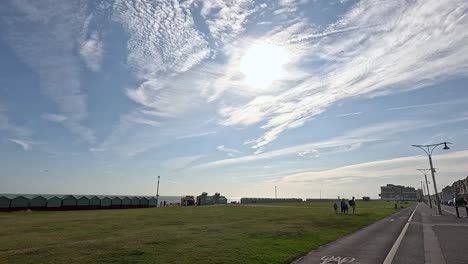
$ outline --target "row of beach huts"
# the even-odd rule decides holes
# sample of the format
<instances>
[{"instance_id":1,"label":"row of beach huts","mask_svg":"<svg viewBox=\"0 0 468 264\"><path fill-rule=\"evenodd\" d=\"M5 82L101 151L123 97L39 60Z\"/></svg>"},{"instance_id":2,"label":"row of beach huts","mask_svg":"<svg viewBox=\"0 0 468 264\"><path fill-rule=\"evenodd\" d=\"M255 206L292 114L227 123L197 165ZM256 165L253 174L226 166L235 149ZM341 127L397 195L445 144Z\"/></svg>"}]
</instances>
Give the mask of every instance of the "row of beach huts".
<instances>
[{"instance_id":1,"label":"row of beach huts","mask_svg":"<svg viewBox=\"0 0 468 264\"><path fill-rule=\"evenodd\" d=\"M280 203L299 202L303 202L303 199L299 198L241 198L240 203L242 204L261 203Z\"/></svg>"},{"instance_id":2,"label":"row of beach huts","mask_svg":"<svg viewBox=\"0 0 468 264\"><path fill-rule=\"evenodd\" d=\"M158 202L156 197L140 196L116 196L94 195L7 195L0 195L0 211L11 211L31 209L32 210L79 210L104 209L142 208L151 207L156 207Z\"/></svg>"}]
</instances>

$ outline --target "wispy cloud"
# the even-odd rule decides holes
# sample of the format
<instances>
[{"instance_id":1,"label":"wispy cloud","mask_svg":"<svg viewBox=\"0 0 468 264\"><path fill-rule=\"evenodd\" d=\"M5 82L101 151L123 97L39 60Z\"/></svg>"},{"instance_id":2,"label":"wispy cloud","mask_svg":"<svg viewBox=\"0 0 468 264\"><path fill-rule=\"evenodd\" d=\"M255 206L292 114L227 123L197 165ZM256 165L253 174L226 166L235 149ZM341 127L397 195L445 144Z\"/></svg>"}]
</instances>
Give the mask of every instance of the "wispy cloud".
<instances>
[{"instance_id":1,"label":"wispy cloud","mask_svg":"<svg viewBox=\"0 0 468 264\"><path fill-rule=\"evenodd\" d=\"M259 5L255 6L253 0L240 0L236 1L197 1L202 5L201 14L205 20L211 35L215 40L217 44L221 44L235 37L245 29L244 24L249 16L267 6L265 5Z\"/></svg>"},{"instance_id":2,"label":"wispy cloud","mask_svg":"<svg viewBox=\"0 0 468 264\"><path fill-rule=\"evenodd\" d=\"M163 113L169 112L168 115L173 116L183 112L190 105L192 97L196 92L190 89L185 85L177 85L181 82L174 77L192 68L210 55L211 50L204 35L196 29L191 14L189 1L180 3L176 1L163 1L159 2L149 1L117 1L114 5L114 19L123 25L130 37L128 41L128 62L141 82L138 87L126 90L128 97L141 105L151 108L158 112Z\"/></svg>"},{"instance_id":3,"label":"wispy cloud","mask_svg":"<svg viewBox=\"0 0 468 264\"><path fill-rule=\"evenodd\" d=\"M347 152L355 150L363 146L363 144L388 139L398 134L418 129L433 127L467 121L468 115L439 121L428 122L424 120L404 120L392 122L379 123L372 125L348 131L342 135L329 139L280 149L251 155L247 155L234 158L224 159L194 166L195 168L204 169L231 165L270 159L282 156L303 153L308 154L318 152L322 155L329 154Z\"/></svg>"},{"instance_id":4,"label":"wispy cloud","mask_svg":"<svg viewBox=\"0 0 468 264\"><path fill-rule=\"evenodd\" d=\"M209 131L211 132L205 132L189 134L179 137L177 138L179 139L183 139L192 138L201 137L214 134L218 133L215 131Z\"/></svg>"},{"instance_id":5,"label":"wispy cloud","mask_svg":"<svg viewBox=\"0 0 468 264\"><path fill-rule=\"evenodd\" d=\"M420 177L419 173L415 169L419 167L427 167L427 157L423 155L419 156L411 156L392 159L374 161L336 168L328 170L303 172L286 176L282 178L281 182L300 183L313 183L318 184L322 183L337 184L341 183L336 179L344 178L352 181L359 180L363 178L374 177L395 177L404 175L409 176L414 176L415 181ZM468 151L460 151L451 153L438 155L435 157L438 165L442 168L440 173L451 174L451 178L458 177L468 170L468 166L464 161L468 156Z\"/></svg>"},{"instance_id":6,"label":"wispy cloud","mask_svg":"<svg viewBox=\"0 0 468 264\"><path fill-rule=\"evenodd\" d=\"M7 140L17 144L23 148L23 150L27 151L32 149L32 147L33 143L29 141L22 139L15 139L11 138Z\"/></svg>"},{"instance_id":7,"label":"wispy cloud","mask_svg":"<svg viewBox=\"0 0 468 264\"><path fill-rule=\"evenodd\" d=\"M79 3L47 1L49 2L34 3L19 0L12 5L7 4L5 8L9 10L3 18L4 24L3 30L6 34L6 39L19 57L36 71L43 91L51 100L59 105L63 115L69 117L61 123L73 133L90 143L95 140L93 132L82 124L87 115L87 107L85 97L80 88L79 63L76 53L75 44L77 40L75 36L80 32L82 26L79 22L84 20L85 8Z\"/></svg>"},{"instance_id":8,"label":"wispy cloud","mask_svg":"<svg viewBox=\"0 0 468 264\"><path fill-rule=\"evenodd\" d=\"M104 43L100 40L99 33L95 31L90 34L89 38L82 41L81 46L79 52L87 67L93 71L98 71L101 67L101 62L103 57L104 51Z\"/></svg>"},{"instance_id":9,"label":"wispy cloud","mask_svg":"<svg viewBox=\"0 0 468 264\"><path fill-rule=\"evenodd\" d=\"M53 122L61 123L62 122L66 120L68 118L65 116L56 114L44 113L41 117L46 120Z\"/></svg>"},{"instance_id":10,"label":"wispy cloud","mask_svg":"<svg viewBox=\"0 0 468 264\"><path fill-rule=\"evenodd\" d=\"M230 156L234 156L238 154L241 154L242 152L236 149L231 148L227 147L224 145L220 145L215 148L218 150L224 152L228 155Z\"/></svg>"},{"instance_id":11,"label":"wispy cloud","mask_svg":"<svg viewBox=\"0 0 468 264\"><path fill-rule=\"evenodd\" d=\"M453 100L441 102L431 103L425 104L421 104L402 106L398 107L388 108L387 110L391 111L400 110L404 110L411 109L428 107L444 105L450 105L460 103L466 103L468 100L464 99L459 99L457 100Z\"/></svg>"},{"instance_id":12,"label":"wispy cloud","mask_svg":"<svg viewBox=\"0 0 468 264\"><path fill-rule=\"evenodd\" d=\"M352 112L354 113L349 113L336 115L336 117L345 117L349 116L360 115L364 113L362 112Z\"/></svg>"},{"instance_id":13,"label":"wispy cloud","mask_svg":"<svg viewBox=\"0 0 468 264\"><path fill-rule=\"evenodd\" d=\"M294 85L282 93L258 96L246 103L227 107L221 111L225 117L227 125L249 125L264 122L265 133L257 139L254 148L261 148L272 142L285 131L303 125L306 121L322 112L330 105L345 98L363 96L375 96L419 88L447 79L468 74L468 48L465 44L467 21L465 16L468 6L464 1L440 2L442 1L393 2L381 5L372 0L358 2L338 21L325 30L327 37L303 38L293 45L301 45L309 62L320 61L323 66L313 70L308 78L303 79L298 85Z\"/></svg>"},{"instance_id":14,"label":"wispy cloud","mask_svg":"<svg viewBox=\"0 0 468 264\"><path fill-rule=\"evenodd\" d=\"M319 151L315 149L310 149L312 150L306 150L298 152L298 155L302 157L311 157L316 158L320 157L320 153Z\"/></svg>"},{"instance_id":15,"label":"wispy cloud","mask_svg":"<svg viewBox=\"0 0 468 264\"><path fill-rule=\"evenodd\" d=\"M25 150L29 150L32 148L33 142L31 139L33 132L32 130L26 127L20 126L13 123L10 119L7 114L7 108L0 103L0 132L5 131L10 138L8 138L9 141L17 144L21 146Z\"/></svg>"}]
</instances>

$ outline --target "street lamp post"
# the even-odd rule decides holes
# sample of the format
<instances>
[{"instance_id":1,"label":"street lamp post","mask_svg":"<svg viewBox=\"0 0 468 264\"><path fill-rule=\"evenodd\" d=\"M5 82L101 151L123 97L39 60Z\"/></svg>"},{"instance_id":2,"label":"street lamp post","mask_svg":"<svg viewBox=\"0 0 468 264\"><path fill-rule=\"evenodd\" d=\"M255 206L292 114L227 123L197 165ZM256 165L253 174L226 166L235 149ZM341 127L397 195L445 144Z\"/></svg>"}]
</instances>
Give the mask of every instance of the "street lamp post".
<instances>
[{"instance_id":1,"label":"street lamp post","mask_svg":"<svg viewBox=\"0 0 468 264\"><path fill-rule=\"evenodd\" d=\"M424 181L418 181L421 183L422 199L425 204L426 202L426 197L427 199L424 185Z\"/></svg>"},{"instance_id":2,"label":"street lamp post","mask_svg":"<svg viewBox=\"0 0 468 264\"><path fill-rule=\"evenodd\" d=\"M446 150L450 149L447 145L453 143L448 142L445 142L441 143L426 145L412 145L413 147L417 147L421 149L428 155L433 182L434 189L435 193L435 198L438 209L439 216L440 215L442 215L440 200L438 196L437 186L435 178L435 170L433 166L432 158L432 154L435 148L436 149L439 145L444 145L444 150Z\"/></svg>"},{"instance_id":3,"label":"street lamp post","mask_svg":"<svg viewBox=\"0 0 468 264\"><path fill-rule=\"evenodd\" d=\"M159 203L159 190L160 180L160 176L158 176L157 188L156 201L156 207L158 207Z\"/></svg>"},{"instance_id":4,"label":"street lamp post","mask_svg":"<svg viewBox=\"0 0 468 264\"><path fill-rule=\"evenodd\" d=\"M428 184L429 184L428 180L427 179L427 172L431 170L429 169L416 169L419 171L424 175L427 189L426 188L427 192L427 196L429 203L431 209L432 207L432 203L430 197L430 193Z\"/></svg>"}]
</instances>

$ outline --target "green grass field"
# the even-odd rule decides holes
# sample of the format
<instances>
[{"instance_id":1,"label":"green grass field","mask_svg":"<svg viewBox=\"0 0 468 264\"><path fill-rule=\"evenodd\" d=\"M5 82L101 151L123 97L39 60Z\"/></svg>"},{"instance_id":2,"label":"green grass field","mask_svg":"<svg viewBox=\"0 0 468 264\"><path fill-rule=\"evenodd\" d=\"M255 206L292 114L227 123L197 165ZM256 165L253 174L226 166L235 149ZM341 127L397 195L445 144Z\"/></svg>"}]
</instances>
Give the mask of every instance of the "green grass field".
<instances>
[{"instance_id":1,"label":"green grass field","mask_svg":"<svg viewBox=\"0 0 468 264\"><path fill-rule=\"evenodd\" d=\"M322 245L359 229L395 212L392 203L372 201L374 202L359 202L357 215L335 215L330 204L321 202L289 204L268 204L282 207L229 205L225 206L149 208L143 209L82 211L0 213L0 263L166 263L287 263Z\"/></svg>"}]
</instances>

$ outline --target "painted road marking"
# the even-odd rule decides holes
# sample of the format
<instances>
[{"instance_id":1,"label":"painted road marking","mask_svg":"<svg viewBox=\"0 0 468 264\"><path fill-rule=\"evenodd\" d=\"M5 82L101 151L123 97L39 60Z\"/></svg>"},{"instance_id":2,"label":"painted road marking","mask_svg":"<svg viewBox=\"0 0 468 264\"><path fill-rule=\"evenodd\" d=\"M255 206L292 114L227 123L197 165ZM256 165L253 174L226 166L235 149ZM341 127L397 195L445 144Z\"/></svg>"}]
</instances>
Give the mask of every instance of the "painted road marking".
<instances>
[{"instance_id":1,"label":"painted road marking","mask_svg":"<svg viewBox=\"0 0 468 264\"><path fill-rule=\"evenodd\" d=\"M322 260L323 261L319 264L338 264L351 263L355 261L355 258L351 257L330 256L329 256L324 256L321 258Z\"/></svg>"},{"instance_id":2,"label":"painted road marking","mask_svg":"<svg viewBox=\"0 0 468 264\"><path fill-rule=\"evenodd\" d=\"M395 220L393 219L389 220L392 222Z\"/></svg>"},{"instance_id":3,"label":"painted road marking","mask_svg":"<svg viewBox=\"0 0 468 264\"><path fill-rule=\"evenodd\" d=\"M384 264L391 264L399 247L404 236L407 230L415 212L419 204L416 206L408 220L399 236L392 247L385 259L383 263Z\"/></svg>"}]
</instances>

